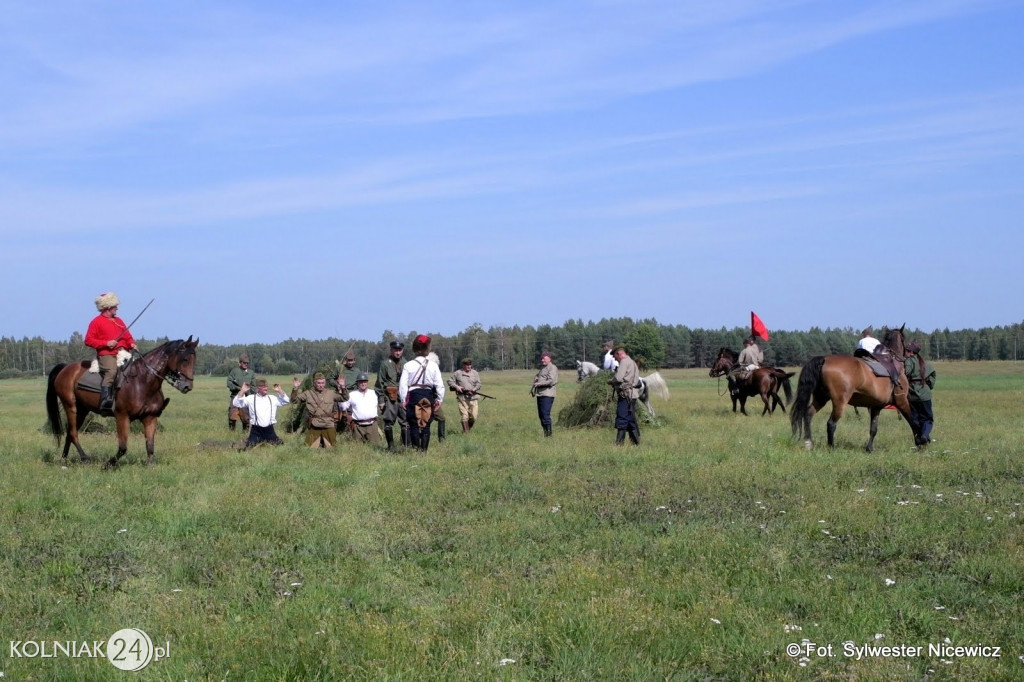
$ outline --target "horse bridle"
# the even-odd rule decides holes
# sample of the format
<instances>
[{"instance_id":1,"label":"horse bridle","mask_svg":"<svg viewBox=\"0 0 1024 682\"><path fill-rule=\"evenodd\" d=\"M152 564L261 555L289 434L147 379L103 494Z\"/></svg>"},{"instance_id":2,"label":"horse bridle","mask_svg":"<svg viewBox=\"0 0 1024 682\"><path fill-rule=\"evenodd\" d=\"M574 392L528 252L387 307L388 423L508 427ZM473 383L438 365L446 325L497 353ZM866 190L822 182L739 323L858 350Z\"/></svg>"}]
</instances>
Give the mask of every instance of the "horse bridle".
<instances>
[{"instance_id":1,"label":"horse bridle","mask_svg":"<svg viewBox=\"0 0 1024 682\"><path fill-rule=\"evenodd\" d=\"M163 373L158 370L149 364L144 355L136 351L138 358L151 374L170 384L179 392L186 393L191 390L188 384L194 381L193 377L187 376L176 370L165 369ZM169 358L169 352L164 358Z\"/></svg>"}]
</instances>

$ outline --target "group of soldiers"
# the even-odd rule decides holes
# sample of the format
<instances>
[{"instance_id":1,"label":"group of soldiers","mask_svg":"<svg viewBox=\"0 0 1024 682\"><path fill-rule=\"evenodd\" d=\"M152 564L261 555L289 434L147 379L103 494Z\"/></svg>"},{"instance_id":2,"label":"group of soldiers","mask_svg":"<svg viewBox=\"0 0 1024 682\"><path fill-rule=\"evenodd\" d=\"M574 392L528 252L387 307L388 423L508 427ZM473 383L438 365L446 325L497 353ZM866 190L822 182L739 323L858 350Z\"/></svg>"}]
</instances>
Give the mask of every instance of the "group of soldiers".
<instances>
[{"instance_id":1,"label":"group of soldiers","mask_svg":"<svg viewBox=\"0 0 1024 682\"><path fill-rule=\"evenodd\" d=\"M374 386L370 390L368 373L356 367L356 355L351 349L345 353L340 368L329 379L321 371L314 374L312 388L300 392L302 381L295 377L290 397L276 383L272 395L265 380L256 380L248 354L242 354L225 381L229 392L228 428L235 431L239 422L249 434L245 445L283 442L274 431L277 408L290 403L304 410L303 428L306 446L317 448L335 447L340 432L357 441L379 445L382 430L388 449L395 449L396 423L401 444L425 450L429 444L430 425L436 421L439 441L446 437L446 421L442 406L445 390L435 356L429 353L430 338L420 334L413 343L415 357L408 362L404 356L405 345L399 341L391 341L388 356L380 364ZM470 358L463 358L460 368L450 376L446 386L456 394L463 432L467 433L475 426L479 413L479 403L481 384L480 376Z\"/></svg>"}]
</instances>

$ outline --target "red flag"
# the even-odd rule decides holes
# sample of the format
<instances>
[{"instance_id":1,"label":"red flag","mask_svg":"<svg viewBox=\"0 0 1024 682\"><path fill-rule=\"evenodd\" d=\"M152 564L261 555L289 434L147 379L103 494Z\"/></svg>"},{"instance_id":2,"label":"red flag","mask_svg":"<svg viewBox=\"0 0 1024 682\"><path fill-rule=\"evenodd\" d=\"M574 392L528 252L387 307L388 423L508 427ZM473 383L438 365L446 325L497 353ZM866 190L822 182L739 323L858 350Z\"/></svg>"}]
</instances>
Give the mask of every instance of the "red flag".
<instances>
[{"instance_id":1,"label":"red flag","mask_svg":"<svg viewBox=\"0 0 1024 682\"><path fill-rule=\"evenodd\" d=\"M759 337L765 341L770 341L770 335L768 329L757 315L751 310L751 327L753 336Z\"/></svg>"}]
</instances>

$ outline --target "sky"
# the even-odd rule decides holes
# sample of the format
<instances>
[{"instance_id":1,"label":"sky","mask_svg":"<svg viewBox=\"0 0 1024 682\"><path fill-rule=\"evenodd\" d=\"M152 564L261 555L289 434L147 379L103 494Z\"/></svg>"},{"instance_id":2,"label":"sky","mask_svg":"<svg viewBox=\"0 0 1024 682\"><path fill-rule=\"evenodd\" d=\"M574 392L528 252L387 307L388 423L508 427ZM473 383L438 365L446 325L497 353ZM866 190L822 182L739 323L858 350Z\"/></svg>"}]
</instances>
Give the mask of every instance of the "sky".
<instances>
[{"instance_id":1,"label":"sky","mask_svg":"<svg viewBox=\"0 0 1024 682\"><path fill-rule=\"evenodd\" d=\"M1021 264L1024 259L1024 2L995 0L685 0L460 2L9 1L0 17L0 285L5 291L0 336L66 339L89 324L97 294L115 290L126 322L154 300L131 331L142 338L197 336L208 344L271 343L291 338L379 339L385 331L454 334L472 325L523 326L629 317L709 329L746 326L754 310L771 330L906 325L923 330L977 328L1022 322Z\"/></svg>"}]
</instances>

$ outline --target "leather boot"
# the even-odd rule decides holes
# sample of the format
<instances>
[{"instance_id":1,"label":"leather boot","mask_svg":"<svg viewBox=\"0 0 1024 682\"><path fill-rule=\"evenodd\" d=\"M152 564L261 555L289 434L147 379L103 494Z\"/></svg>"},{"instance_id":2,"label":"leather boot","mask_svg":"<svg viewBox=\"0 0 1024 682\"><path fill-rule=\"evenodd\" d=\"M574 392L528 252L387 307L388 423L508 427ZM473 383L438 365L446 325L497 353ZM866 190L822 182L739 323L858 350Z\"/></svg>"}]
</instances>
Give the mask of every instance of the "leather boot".
<instances>
[{"instance_id":1,"label":"leather boot","mask_svg":"<svg viewBox=\"0 0 1024 682\"><path fill-rule=\"evenodd\" d=\"M401 428L401 441L403 445L410 446L412 445L410 438L408 427Z\"/></svg>"},{"instance_id":2,"label":"leather boot","mask_svg":"<svg viewBox=\"0 0 1024 682\"><path fill-rule=\"evenodd\" d=\"M234 431L236 428L236 420L229 420L228 424L229 430Z\"/></svg>"},{"instance_id":3,"label":"leather boot","mask_svg":"<svg viewBox=\"0 0 1024 682\"><path fill-rule=\"evenodd\" d=\"M111 387L105 386L101 386L100 393L100 410L105 411L110 411L113 406L113 400Z\"/></svg>"},{"instance_id":4,"label":"leather boot","mask_svg":"<svg viewBox=\"0 0 1024 682\"><path fill-rule=\"evenodd\" d=\"M618 429L617 432L615 443L618 447L624 445L624 441L626 436L626 429Z\"/></svg>"},{"instance_id":5,"label":"leather boot","mask_svg":"<svg viewBox=\"0 0 1024 682\"><path fill-rule=\"evenodd\" d=\"M544 425L543 428L545 437L551 437L552 435L552 426L550 425Z\"/></svg>"},{"instance_id":6,"label":"leather boot","mask_svg":"<svg viewBox=\"0 0 1024 682\"><path fill-rule=\"evenodd\" d=\"M393 427L389 426L384 426L384 433L387 445L388 450L394 449L394 440Z\"/></svg>"},{"instance_id":7,"label":"leather boot","mask_svg":"<svg viewBox=\"0 0 1024 682\"><path fill-rule=\"evenodd\" d=\"M475 424L475 419L473 419L471 418L468 422L468 430L471 430Z\"/></svg>"},{"instance_id":8,"label":"leather boot","mask_svg":"<svg viewBox=\"0 0 1024 682\"><path fill-rule=\"evenodd\" d=\"M439 442L443 442L446 437L446 421L439 421L438 424L437 434Z\"/></svg>"},{"instance_id":9,"label":"leather boot","mask_svg":"<svg viewBox=\"0 0 1024 682\"><path fill-rule=\"evenodd\" d=\"M430 432L429 428L423 428L420 433L420 441L419 448L424 451L428 450L430 439Z\"/></svg>"},{"instance_id":10,"label":"leather boot","mask_svg":"<svg viewBox=\"0 0 1024 682\"><path fill-rule=\"evenodd\" d=\"M640 432L638 426L629 426L628 432L631 442L635 445L640 445Z\"/></svg>"},{"instance_id":11,"label":"leather boot","mask_svg":"<svg viewBox=\"0 0 1024 682\"><path fill-rule=\"evenodd\" d=\"M461 421L462 429L463 433L468 433L470 428L469 422L467 421L463 421L462 423Z\"/></svg>"}]
</instances>

